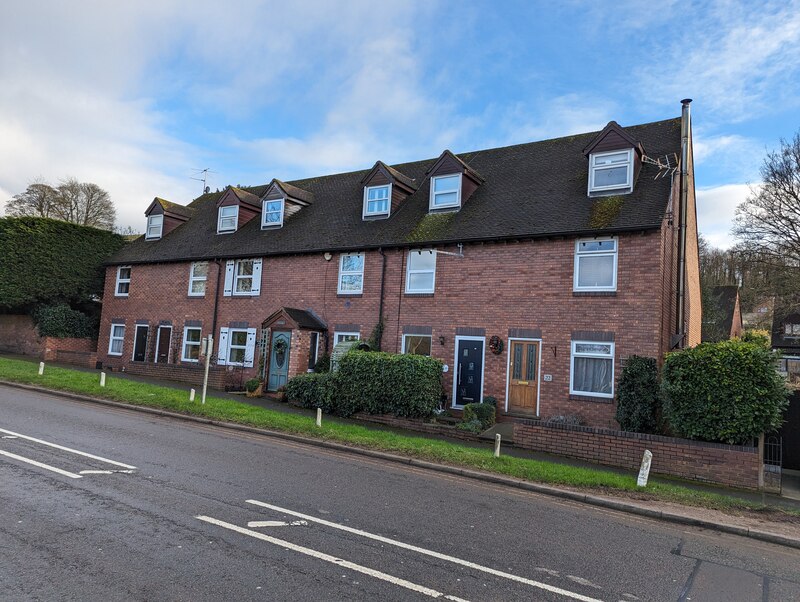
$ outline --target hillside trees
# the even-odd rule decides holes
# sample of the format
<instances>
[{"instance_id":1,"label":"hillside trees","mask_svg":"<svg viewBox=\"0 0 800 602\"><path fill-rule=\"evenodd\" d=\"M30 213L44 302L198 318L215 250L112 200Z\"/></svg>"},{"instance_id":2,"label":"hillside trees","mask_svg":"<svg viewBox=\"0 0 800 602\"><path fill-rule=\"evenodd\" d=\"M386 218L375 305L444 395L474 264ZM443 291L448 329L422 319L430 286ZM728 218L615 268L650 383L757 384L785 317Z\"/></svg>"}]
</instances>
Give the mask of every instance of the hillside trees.
<instances>
[{"instance_id":1,"label":"hillside trees","mask_svg":"<svg viewBox=\"0 0 800 602\"><path fill-rule=\"evenodd\" d=\"M113 229L116 218L116 212L108 192L96 184L81 182L74 178L69 178L60 182L58 186L54 187L41 180L34 181L21 193L16 195L6 203L6 215L14 217L39 217L60 219L71 223L109 230Z\"/></svg>"}]
</instances>

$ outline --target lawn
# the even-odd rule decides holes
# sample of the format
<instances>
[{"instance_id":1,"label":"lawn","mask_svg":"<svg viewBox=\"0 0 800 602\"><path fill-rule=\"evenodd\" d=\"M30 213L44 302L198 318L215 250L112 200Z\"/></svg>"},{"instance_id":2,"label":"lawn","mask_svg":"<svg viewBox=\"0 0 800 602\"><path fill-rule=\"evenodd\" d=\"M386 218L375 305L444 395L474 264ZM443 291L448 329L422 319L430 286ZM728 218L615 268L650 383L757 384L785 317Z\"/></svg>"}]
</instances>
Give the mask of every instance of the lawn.
<instances>
[{"instance_id":1,"label":"lawn","mask_svg":"<svg viewBox=\"0 0 800 602\"><path fill-rule=\"evenodd\" d=\"M635 491L641 499L656 499L727 511L761 511L766 507L735 497L698 491L676 484L650 483L645 491L637 487L635 475L627 476L605 470L572 466L544 461L503 456L494 458L491 450L471 447L449 442L406 435L328 420L318 429L312 417L271 410L217 397L207 397L205 405L200 404L199 397L192 403L188 398L188 388L183 390L142 383L115 377L113 373L108 373L105 387L99 387L99 374L48 366L43 376L38 376L38 365L33 362L0 357L0 380L39 385L48 389L70 392L190 415L326 440L356 447L382 451L423 460L491 472L534 482L628 494Z\"/></svg>"}]
</instances>

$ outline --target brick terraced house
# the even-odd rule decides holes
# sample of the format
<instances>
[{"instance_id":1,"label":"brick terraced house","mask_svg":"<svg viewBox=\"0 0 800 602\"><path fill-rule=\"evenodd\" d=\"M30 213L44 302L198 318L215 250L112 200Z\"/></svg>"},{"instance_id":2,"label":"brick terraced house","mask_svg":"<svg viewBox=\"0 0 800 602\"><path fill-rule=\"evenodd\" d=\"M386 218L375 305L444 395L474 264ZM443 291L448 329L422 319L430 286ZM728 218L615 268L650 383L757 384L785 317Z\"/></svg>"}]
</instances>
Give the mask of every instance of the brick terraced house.
<instances>
[{"instance_id":1,"label":"brick terraced house","mask_svg":"<svg viewBox=\"0 0 800 602\"><path fill-rule=\"evenodd\" d=\"M499 419L579 414L589 425L614 427L616 381L627 357L636 354L662 359L667 351L700 342L701 320L697 237L689 101L684 101L681 117L625 128L612 121L602 131L457 155L446 150L437 158L390 166L378 160L371 169L286 182L274 178L268 185L204 194L185 207L156 198L147 210L147 232L116 255L108 265L100 337L99 359L107 368L195 383L202 381L201 338L214 334L212 385L220 387L235 373L242 380L261 374L269 391L311 368L341 340L368 339L381 322L383 351L429 354L444 361L447 406L458 409L489 394L497 398Z\"/></svg>"}]
</instances>

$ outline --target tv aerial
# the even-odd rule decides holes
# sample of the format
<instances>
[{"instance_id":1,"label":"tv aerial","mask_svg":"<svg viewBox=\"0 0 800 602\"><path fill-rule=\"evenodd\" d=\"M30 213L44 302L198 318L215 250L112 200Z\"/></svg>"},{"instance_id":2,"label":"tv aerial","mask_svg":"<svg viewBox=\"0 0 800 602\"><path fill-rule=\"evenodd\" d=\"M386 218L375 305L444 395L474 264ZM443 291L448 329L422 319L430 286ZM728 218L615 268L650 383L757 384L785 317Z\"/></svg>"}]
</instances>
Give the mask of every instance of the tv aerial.
<instances>
[{"instance_id":1,"label":"tv aerial","mask_svg":"<svg viewBox=\"0 0 800 602\"><path fill-rule=\"evenodd\" d=\"M218 173L209 169L211 168L206 168L202 169L194 169L195 175L201 177L191 177L189 178L197 181L201 181L203 185L203 194L207 194L210 190L210 188L207 184L208 174Z\"/></svg>"}]
</instances>

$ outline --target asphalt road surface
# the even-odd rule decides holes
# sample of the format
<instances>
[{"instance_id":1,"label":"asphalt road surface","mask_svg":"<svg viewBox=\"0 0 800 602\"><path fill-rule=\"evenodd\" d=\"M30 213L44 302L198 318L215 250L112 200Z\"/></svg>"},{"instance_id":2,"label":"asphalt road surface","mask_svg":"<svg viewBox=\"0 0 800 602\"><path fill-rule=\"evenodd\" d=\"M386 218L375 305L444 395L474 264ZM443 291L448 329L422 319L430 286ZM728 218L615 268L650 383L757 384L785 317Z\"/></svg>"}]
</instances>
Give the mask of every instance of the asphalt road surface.
<instances>
[{"instance_id":1,"label":"asphalt road surface","mask_svg":"<svg viewBox=\"0 0 800 602\"><path fill-rule=\"evenodd\" d=\"M0 600L430 600L722 600L800 600L800 553L795 550L725 534L674 525L451 476L299 444L0 386Z\"/></svg>"}]
</instances>

